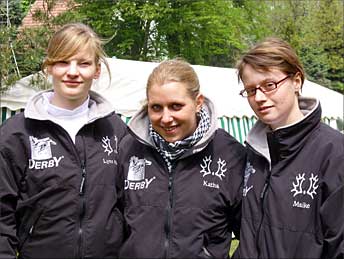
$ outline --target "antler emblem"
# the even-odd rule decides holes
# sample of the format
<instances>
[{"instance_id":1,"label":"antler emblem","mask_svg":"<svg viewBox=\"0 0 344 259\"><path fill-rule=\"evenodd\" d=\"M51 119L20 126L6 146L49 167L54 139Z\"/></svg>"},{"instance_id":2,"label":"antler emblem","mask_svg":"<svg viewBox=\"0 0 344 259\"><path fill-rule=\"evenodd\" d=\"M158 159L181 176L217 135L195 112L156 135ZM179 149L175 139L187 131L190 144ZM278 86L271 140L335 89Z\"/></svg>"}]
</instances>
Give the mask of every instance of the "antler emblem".
<instances>
[{"instance_id":1,"label":"antler emblem","mask_svg":"<svg viewBox=\"0 0 344 259\"><path fill-rule=\"evenodd\" d=\"M318 176L314 176L312 172L310 179L309 177L310 184L309 187L307 191L307 194L311 196L312 200L313 199L313 195L317 194L316 193L316 189L320 186L315 184L317 183L319 179Z\"/></svg>"},{"instance_id":2,"label":"antler emblem","mask_svg":"<svg viewBox=\"0 0 344 259\"><path fill-rule=\"evenodd\" d=\"M104 137L102 139L103 144L102 145L104 149L104 152L107 152L108 156L113 152L113 148L112 148L110 140L108 136Z\"/></svg>"},{"instance_id":3,"label":"antler emblem","mask_svg":"<svg viewBox=\"0 0 344 259\"><path fill-rule=\"evenodd\" d=\"M306 179L305 178L305 173L301 174L298 174L296 177L296 183L292 182L293 188L290 192L294 192L293 197L294 197L300 194L307 195L308 195L313 199L317 189L320 186L315 184L319 181L319 180L318 176L312 173L310 178L308 178L309 184L308 189L303 189L303 184Z\"/></svg>"},{"instance_id":4,"label":"antler emblem","mask_svg":"<svg viewBox=\"0 0 344 259\"><path fill-rule=\"evenodd\" d=\"M210 156L208 157L203 158L203 163L200 165L202 169L201 169L200 173L203 173L203 178L208 175L216 176L216 177L220 178L221 181L223 176L224 177L225 177L224 172L228 171L227 170L227 168L225 168L226 164L226 161L219 158L217 162L218 165L216 173L210 169L212 161L211 156Z\"/></svg>"}]
</instances>

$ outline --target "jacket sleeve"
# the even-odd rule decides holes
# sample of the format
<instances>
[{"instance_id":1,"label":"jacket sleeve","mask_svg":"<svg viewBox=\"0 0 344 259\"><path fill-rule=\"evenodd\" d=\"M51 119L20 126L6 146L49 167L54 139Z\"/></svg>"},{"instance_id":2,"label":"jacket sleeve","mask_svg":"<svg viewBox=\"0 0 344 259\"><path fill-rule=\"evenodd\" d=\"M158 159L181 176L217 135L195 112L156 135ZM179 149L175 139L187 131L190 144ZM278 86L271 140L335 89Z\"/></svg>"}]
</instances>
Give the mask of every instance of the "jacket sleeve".
<instances>
[{"instance_id":1,"label":"jacket sleeve","mask_svg":"<svg viewBox=\"0 0 344 259\"><path fill-rule=\"evenodd\" d=\"M246 165L247 157L246 149L241 144L237 143L236 146L236 151L235 155L232 159L232 165L231 172L232 170L231 177L232 175L230 187L231 193L231 205L229 209L229 218L231 229L235 236L235 239L239 239L240 235L241 215L242 199L244 174ZM234 144L232 148L234 148Z\"/></svg>"},{"instance_id":2,"label":"jacket sleeve","mask_svg":"<svg viewBox=\"0 0 344 259\"><path fill-rule=\"evenodd\" d=\"M322 203L320 210L320 214L322 225L322 229L324 241L324 245L321 258L344 258L344 187L344 151L339 154L337 154L331 158L326 169L327 179L325 177L325 181L323 191L326 198Z\"/></svg>"},{"instance_id":3,"label":"jacket sleeve","mask_svg":"<svg viewBox=\"0 0 344 259\"><path fill-rule=\"evenodd\" d=\"M17 196L18 190L13 172L10 168L8 159L7 161L5 157L0 151L0 258L16 258L17 249L18 241L16 234L16 226L15 213L17 202Z\"/></svg>"}]
</instances>

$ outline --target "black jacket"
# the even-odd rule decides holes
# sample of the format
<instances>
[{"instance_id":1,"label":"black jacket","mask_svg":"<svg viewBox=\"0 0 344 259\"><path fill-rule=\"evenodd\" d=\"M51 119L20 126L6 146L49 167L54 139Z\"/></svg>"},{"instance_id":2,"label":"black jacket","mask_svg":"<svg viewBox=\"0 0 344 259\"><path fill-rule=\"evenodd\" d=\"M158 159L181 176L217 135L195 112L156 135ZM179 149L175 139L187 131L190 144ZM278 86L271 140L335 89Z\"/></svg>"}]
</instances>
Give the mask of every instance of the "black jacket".
<instances>
[{"instance_id":1,"label":"black jacket","mask_svg":"<svg viewBox=\"0 0 344 259\"><path fill-rule=\"evenodd\" d=\"M173 164L172 172L170 174L164 161L156 150L148 134L148 120L145 112L141 111L130 123L130 127L134 132L123 139L120 148L120 167L125 179L125 208L124 212L126 224L127 238L120 253L120 258L227 258L233 230L238 230L239 224L235 216L239 217L240 209L240 194L245 162L245 150L243 146L227 133L221 129L216 129L216 116L210 112L213 124L206 136ZM208 102L208 111L212 111Z\"/></svg>"},{"instance_id":2,"label":"black jacket","mask_svg":"<svg viewBox=\"0 0 344 259\"><path fill-rule=\"evenodd\" d=\"M344 254L344 135L320 122L321 116L320 104L313 99L300 98L300 108L307 114L300 122L271 132L263 123L258 122L250 132L247 140L248 160L245 175L242 224L240 243L235 258L343 258Z\"/></svg>"},{"instance_id":3,"label":"black jacket","mask_svg":"<svg viewBox=\"0 0 344 259\"><path fill-rule=\"evenodd\" d=\"M126 125L110 109L109 104L95 93L91 93L92 104L90 108L89 122L81 128L76 137L75 145L64 129L52 122L42 108L40 94L32 99L25 111L25 118L23 112L7 120L1 127L0 156L0 258L15 258L17 250L21 258L115 258L122 240L123 218L117 206L122 182L115 182L115 170L117 163L118 143L123 137L127 131Z\"/></svg>"}]
</instances>

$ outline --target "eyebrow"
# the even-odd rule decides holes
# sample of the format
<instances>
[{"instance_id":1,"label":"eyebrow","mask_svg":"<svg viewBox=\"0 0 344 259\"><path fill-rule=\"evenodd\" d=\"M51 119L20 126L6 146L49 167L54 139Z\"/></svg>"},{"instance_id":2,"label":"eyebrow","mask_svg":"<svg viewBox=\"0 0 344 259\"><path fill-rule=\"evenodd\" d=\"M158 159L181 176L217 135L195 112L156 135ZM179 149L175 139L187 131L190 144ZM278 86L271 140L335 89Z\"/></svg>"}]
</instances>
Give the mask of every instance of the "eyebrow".
<instances>
[{"instance_id":1,"label":"eyebrow","mask_svg":"<svg viewBox=\"0 0 344 259\"><path fill-rule=\"evenodd\" d=\"M262 85L260 84L270 82L275 82L277 81L271 78L267 78L261 81L257 84L251 85L253 84L249 85L244 85L246 89L247 88L254 88L258 85Z\"/></svg>"}]
</instances>

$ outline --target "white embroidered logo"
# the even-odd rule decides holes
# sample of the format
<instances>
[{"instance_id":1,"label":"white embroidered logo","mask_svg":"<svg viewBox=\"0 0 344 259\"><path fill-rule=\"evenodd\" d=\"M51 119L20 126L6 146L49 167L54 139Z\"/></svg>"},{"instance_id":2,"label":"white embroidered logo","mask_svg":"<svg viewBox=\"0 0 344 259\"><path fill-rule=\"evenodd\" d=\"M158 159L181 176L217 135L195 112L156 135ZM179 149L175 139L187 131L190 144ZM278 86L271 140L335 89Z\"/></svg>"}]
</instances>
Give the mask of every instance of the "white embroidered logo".
<instances>
[{"instance_id":1,"label":"white embroidered logo","mask_svg":"<svg viewBox=\"0 0 344 259\"><path fill-rule=\"evenodd\" d=\"M246 197L248 192L253 188L253 185L247 186L247 182L248 182L250 176L256 172L256 171L250 163L251 162L247 162L245 169L244 184L243 192L243 196Z\"/></svg>"},{"instance_id":2,"label":"white embroidered logo","mask_svg":"<svg viewBox=\"0 0 344 259\"><path fill-rule=\"evenodd\" d=\"M52 140L48 137L41 139L31 136L29 136L30 145L31 149L31 157L29 160L29 169L44 169L54 167L58 167L58 166L60 162L64 157L64 156L57 157L53 157L51 147L51 145L56 145L56 142Z\"/></svg>"},{"instance_id":3,"label":"white embroidered logo","mask_svg":"<svg viewBox=\"0 0 344 259\"><path fill-rule=\"evenodd\" d=\"M319 180L318 176L316 175L311 174L311 177L308 178L308 183L309 181L308 187L304 188L303 184L306 179L305 178L305 173L301 174L298 174L296 177L296 183L294 182L292 183L293 187L294 188L290 191L293 193L294 192L293 198L294 197L300 194L304 195L308 195L313 199L314 199L314 195L318 194L316 192L317 188L318 190L319 185L316 185Z\"/></svg>"},{"instance_id":4,"label":"white embroidered logo","mask_svg":"<svg viewBox=\"0 0 344 259\"><path fill-rule=\"evenodd\" d=\"M118 153L117 149L118 141L117 136L114 137L115 144L115 148L113 150L113 147L111 145L111 141L109 137L107 136L102 138L102 144L103 142L102 147L104 148L104 152L108 154L106 155L110 156L111 152L112 154L113 152Z\"/></svg>"},{"instance_id":5,"label":"white embroidered logo","mask_svg":"<svg viewBox=\"0 0 344 259\"><path fill-rule=\"evenodd\" d=\"M319 184L317 184L319 180L318 176L311 173L311 177L308 178L308 185L304 182L306 181L305 174L305 173L301 174L301 173L295 177L296 181L297 182L293 181L292 183L293 187L290 192L293 193L293 197L300 196L301 194L301 197L308 196L313 200L315 195L317 194L317 190L319 186ZM303 209L309 209L312 205L304 201L300 201L294 200L292 206L295 207Z\"/></svg>"},{"instance_id":6,"label":"white embroidered logo","mask_svg":"<svg viewBox=\"0 0 344 259\"><path fill-rule=\"evenodd\" d=\"M147 189L148 187L151 183L156 177L155 176L149 179L145 179L145 166L148 165L152 165L151 161L149 161L145 159L140 159L136 156L132 156L129 161L129 167L128 171L127 180L125 180L125 190L129 189L132 190L136 190Z\"/></svg>"},{"instance_id":7,"label":"white embroidered logo","mask_svg":"<svg viewBox=\"0 0 344 259\"><path fill-rule=\"evenodd\" d=\"M210 169L212 161L211 156L203 158L203 163L200 165L202 169L199 173L203 173L203 178L208 175L216 176L217 177L222 181L222 177L225 177L224 172L228 171L227 170L227 168L223 168L226 166L226 161L221 159L221 158L218 159L217 164L218 164L217 171L215 172Z\"/></svg>"},{"instance_id":8,"label":"white embroidered logo","mask_svg":"<svg viewBox=\"0 0 344 259\"><path fill-rule=\"evenodd\" d=\"M226 165L226 161L219 158L217 162L217 170L213 172L211 168L212 160L211 154L208 158L206 155L203 159L202 163L200 165L201 168L200 173L201 173L203 178L207 176L212 176L218 178L222 181L225 176L225 174L224 174L227 170ZM203 186L219 189L220 188L218 183L208 181L203 179Z\"/></svg>"},{"instance_id":9,"label":"white embroidered logo","mask_svg":"<svg viewBox=\"0 0 344 259\"><path fill-rule=\"evenodd\" d=\"M39 160L43 160L52 158L51 145L51 144L56 145L56 142L52 141L49 137L47 137L43 139L39 139L32 136L30 136L29 139L30 140L31 152L32 159Z\"/></svg>"}]
</instances>

